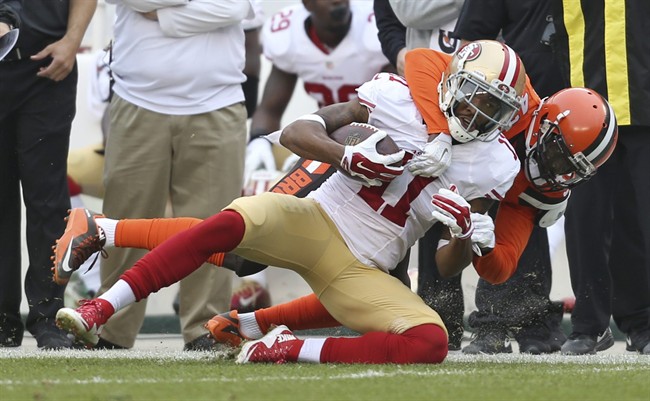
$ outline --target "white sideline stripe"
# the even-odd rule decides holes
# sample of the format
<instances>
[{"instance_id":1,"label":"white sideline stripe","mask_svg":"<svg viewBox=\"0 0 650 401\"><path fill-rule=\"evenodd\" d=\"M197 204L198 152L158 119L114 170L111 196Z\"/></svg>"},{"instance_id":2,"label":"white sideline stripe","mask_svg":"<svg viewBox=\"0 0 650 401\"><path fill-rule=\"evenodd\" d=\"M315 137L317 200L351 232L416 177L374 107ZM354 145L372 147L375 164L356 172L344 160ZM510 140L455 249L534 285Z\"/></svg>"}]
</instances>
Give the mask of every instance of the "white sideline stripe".
<instances>
[{"instance_id":1,"label":"white sideline stripe","mask_svg":"<svg viewBox=\"0 0 650 401\"><path fill-rule=\"evenodd\" d=\"M288 376L280 374L276 376L261 376L242 378L232 378L219 376L198 378L194 379L146 378L134 380L124 379L105 379L100 376L96 376L91 379L83 380L76 379L64 380L59 379L53 380L46 380L47 384L69 384L82 385L105 384L126 384L189 383L230 383L258 381L318 381L349 380L373 378L388 378L406 376L426 377L443 376L461 376L474 375L478 373L478 369L454 369L423 368L419 370L403 370L391 372L370 369L362 373L346 374L326 376ZM573 373L586 373L590 374L623 371L634 371L639 370L639 365L625 365L621 366L576 368ZM0 380L0 385L40 385L45 384L43 380L18 381L14 380ZM565 375L566 372L551 372L549 374Z\"/></svg>"}]
</instances>

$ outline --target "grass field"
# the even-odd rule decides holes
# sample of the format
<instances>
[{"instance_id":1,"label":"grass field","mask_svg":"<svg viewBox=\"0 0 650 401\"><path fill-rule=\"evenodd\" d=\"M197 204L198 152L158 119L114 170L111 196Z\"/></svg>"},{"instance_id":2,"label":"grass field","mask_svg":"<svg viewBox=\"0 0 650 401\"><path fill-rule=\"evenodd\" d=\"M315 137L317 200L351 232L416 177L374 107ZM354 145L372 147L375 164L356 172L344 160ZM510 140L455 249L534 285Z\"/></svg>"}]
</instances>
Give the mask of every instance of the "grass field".
<instances>
[{"instance_id":1,"label":"grass field","mask_svg":"<svg viewBox=\"0 0 650 401\"><path fill-rule=\"evenodd\" d=\"M363 400L527 400L577 401L582 400L650 400L650 357L631 354L578 357L510 355L492 356L469 356L452 353L442 365L322 365L300 364L272 365L237 365L223 354L178 352L166 353L129 351L58 351L50 352L39 351L31 354L0 353L0 400L130 401L145 400Z\"/></svg>"}]
</instances>

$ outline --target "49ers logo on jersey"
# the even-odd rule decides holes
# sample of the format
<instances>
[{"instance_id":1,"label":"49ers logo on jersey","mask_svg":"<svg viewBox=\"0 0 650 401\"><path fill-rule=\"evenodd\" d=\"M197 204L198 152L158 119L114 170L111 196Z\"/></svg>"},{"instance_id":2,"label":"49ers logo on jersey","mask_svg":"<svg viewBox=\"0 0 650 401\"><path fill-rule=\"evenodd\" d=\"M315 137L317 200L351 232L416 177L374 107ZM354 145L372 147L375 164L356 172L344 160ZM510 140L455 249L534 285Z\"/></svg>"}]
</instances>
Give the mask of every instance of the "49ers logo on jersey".
<instances>
[{"instance_id":1,"label":"49ers logo on jersey","mask_svg":"<svg viewBox=\"0 0 650 401\"><path fill-rule=\"evenodd\" d=\"M482 48L480 43L472 42L462 47L458 52L458 57L460 60L471 61L477 59L481 53Z\"/></svg>"}]
</instances>

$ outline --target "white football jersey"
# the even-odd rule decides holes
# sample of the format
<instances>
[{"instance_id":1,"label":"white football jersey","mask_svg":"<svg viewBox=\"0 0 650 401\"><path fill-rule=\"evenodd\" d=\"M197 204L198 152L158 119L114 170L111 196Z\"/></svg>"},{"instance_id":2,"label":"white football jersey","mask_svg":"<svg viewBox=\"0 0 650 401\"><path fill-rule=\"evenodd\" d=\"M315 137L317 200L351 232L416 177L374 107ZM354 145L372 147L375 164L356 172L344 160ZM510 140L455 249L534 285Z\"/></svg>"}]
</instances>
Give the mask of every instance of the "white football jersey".
<instances>
[{"instance_id":1,"label":"white football jersey","mask_svg":"<svg viewBox=\"0 0 650 401\"><path fill-rule=\"evenodd\" d=\"M352 15L350 31L340 44L331 50L319 48L310 38L305 28L305 21L310 15L302 4L284 8L266 21L262 30L261 39L265 56L279 69L298 76L303 82L305 91L319 103L319 107L335 103L344 102L356 97L356 88L370 79L390 62L382 54L371 1L352 2L350 4Z\"/></svg>"},{"instance_id":2,"label":"white football jersey","mask_svg":"<svg viewBox=\"0 0 650 401\"><path fill-rule=\"evenodd\" d=\"M469 201L478 198L502 199L512 184L521 164L506 137L502 136L491 142L472 141L467 143L453 145L451 166L439 177L428 178L412 175L406 167L404 172L394 180L379 187L369 187L339 172L330 177L320 188L308 195L320 204L336 225L351 251L361 262L387 271L394 268L403 258L410 247L437 221L432 218L432 197L441 188L449 188L453 183L458 188L459 194ZM368 123L386 131L398 146L412 155L421 151L428 139L426 127L412 99L406 82L402 77L382 72L358 89L359 101L368 107L370 114Z\"/></svg>"}]
</instances>

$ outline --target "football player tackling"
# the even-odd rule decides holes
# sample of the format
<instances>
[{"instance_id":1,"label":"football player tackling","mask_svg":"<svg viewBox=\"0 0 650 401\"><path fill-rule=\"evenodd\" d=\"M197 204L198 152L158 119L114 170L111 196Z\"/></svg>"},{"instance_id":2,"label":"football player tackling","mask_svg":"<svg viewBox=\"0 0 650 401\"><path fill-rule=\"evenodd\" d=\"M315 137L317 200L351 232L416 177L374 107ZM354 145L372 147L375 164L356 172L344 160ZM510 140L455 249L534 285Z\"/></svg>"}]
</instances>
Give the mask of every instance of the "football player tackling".
<instances>
[{"instance_id":1,"label":"football player tackling","mask_svg":"<svg viewBox=\"0 0 650 401\"><path fill-rule=\"evenodd\" d=\"M437 256L440 268L448 275L456 274L471 262L475 222L491 220L483 214L494 200L502 199L518 171L520 164L507 140L476 140L454 145L449 167L439 176L416 175L432 165L425 162L430 139L419 108L414 104L407 83L401 77L382 73L358 88L358 99L322 109L285 127L280 138L282 144L300 156L341 166L363 182L337 172L306 198L270 193L238 199L221 212L199 223L181 219L134 221L147 232L163 238L171 231L180 231L137 262L109 291L75 309L60 309L56 322L90 345L97 341L97 332L115 311L187 276L214 253L231 252L251 260L296 271L306 280L328 312L340 323L363 334L357 338L296 339L284 325L270 331L262 341L246 343L238 358L239 362L294 361L364 363L440 363L447 355L447 334L438 314L401 282L385 273L398 264L410 247L434 224L441 220L451 228ZM457 76L450 102L464 131L470 135L500 138L491 132L508 128L519 107L526 77L520 60L510 48L497 42L483 41L477 44L484 54L494 54L493 64L474 64L474 73ZM68 262L88 252L81 250L94 238L97 244L115 245L126 222L78 214L71 216L67 230L55 249L55 275L76 267ZM331 140L327 134L354 121L367 122L389 134L403 151L385 157L361 144L347 147ZM445 56L434 62L442 74L450 66L462 69L465 59ZM440 81L440 77L425 83L434 92ZM192 227L186 230L179 229L177 223ZM402 160L402 167L390 166ZM447 119L440 113L441 123Z\"/></svg>"}]
</instances>

